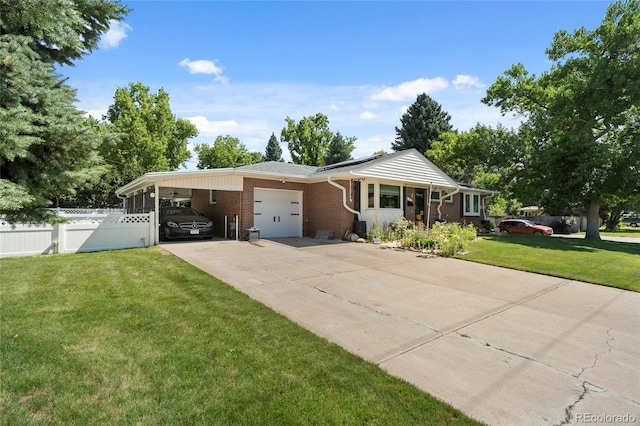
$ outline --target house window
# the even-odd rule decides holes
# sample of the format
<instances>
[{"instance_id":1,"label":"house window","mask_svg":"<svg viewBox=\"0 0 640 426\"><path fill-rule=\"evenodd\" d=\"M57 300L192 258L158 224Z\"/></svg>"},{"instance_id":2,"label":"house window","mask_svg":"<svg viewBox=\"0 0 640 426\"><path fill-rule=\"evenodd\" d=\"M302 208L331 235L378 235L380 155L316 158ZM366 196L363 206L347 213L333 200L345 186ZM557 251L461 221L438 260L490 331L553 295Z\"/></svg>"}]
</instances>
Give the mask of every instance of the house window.
<instances>
[{"instance_id":1,"label":"house window","mask_svg":"<svg viewBox=\"0 0 640 426\"><path fill-rule=\"evenodd\" d=\"M432 191L431 194L431 201L440 201L442 196L446 194L446 191L443 195L442 191ZM449 203L453 203L453 198L451 195L444 197L444 202Z\"/></svg>"},{"instance_id":2,"label":"house window","mask_svg":"<svg viewBox=\"0 0 640 426\"><path fill-rule=\"evenodd\" d=\"M215 190L210 190L210 204L216 204L217 202L217 191Z\"/></svg>"},{"instance_id":3,"label":"house window","mask_svg":"<svg viewBox=\"0 0 640 426\"><path fill-rule=\"evenodd\" d=\"M466 193L468 194L464 194L464 212L465 216L479 216L480 210L479 202L480 198L479 194L472 194Z\"/></svg>"},{"instance_id":4,"label":"house window","mask_svg":"<svg viewBox=\"0 0 640 426\"><path fill-rule=\"evenodd\" d=\"M388 185L380 184L380 208L385 208L400 209L400 186Z\"/></svg>"},{"instance_id":5,"label":"house window","mask_svg":"<svg viewBox=\"0 0 640 426\"><path fill-rule=\"evenodd\" d=\"M368 208L374 208L374 184L368 184Z\"/></svg>"}]
</instances>

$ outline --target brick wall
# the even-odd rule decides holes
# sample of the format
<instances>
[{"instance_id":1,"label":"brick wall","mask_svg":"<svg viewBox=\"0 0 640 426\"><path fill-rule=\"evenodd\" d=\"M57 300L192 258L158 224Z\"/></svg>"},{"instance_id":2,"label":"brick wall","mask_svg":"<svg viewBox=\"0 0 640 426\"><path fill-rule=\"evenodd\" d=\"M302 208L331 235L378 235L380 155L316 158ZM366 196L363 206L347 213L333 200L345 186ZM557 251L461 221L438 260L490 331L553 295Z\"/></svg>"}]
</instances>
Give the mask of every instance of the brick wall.
<instances>
[{"instance_id":1,"label":"brick wall","mask_svg":"<svg viewBox=\"0 0 640 426\"><path fill-rule=\"evenodd\" d=\"M234 238L235 234L231 228L231 223L233 222L235 215L240 215L240 203L241 193L237 191L226 191L216 190L216 204L210 204L210 190L193 190L192 195L192 207L212 220L214 225L214 235L222 237L225 235L225 216L227 216L228 238Z\"/></svg>"},{"instance_id":2,"label":"brick wall","mask_svg":"<svg viewBox=\"0 0 640 426\"><path fill-rule=\"evenodd\" d=\"M242 198L241 219L241 230L253 226L253 201L254 188L261 188L303 191L303 209L302 213L303 237L314 237L318 231L329 231L333 233L334 238L341 238L347 228L350 232L353 228L354 214L344 208L342 202L342 191L326 182L310 184L291 182L282 182L278 180L270 180L250 178L244 178L244 192ZM349 181L338 181L337 183L345 187L347 191L347 197L349 197ZM351 199L346 203L353 209L354 203Z\"/></svg>"},{"instance_id":3,"label":"brick wall","mask_svg":"<svg viewBox=\"0 0 640 426\"><path fill-rule=\"evenodd\" d=\"M350 212L344 208L342 191L326 182L310 184L309 189L305 192L304 201L304 219L306 236L314 237L317 231L329 231L333 233L333 237L337 239L341 238L348 229L349 232L353 231L354 213ZM350 181L336 181L337 184L345 187L348 206L353 209L354 205L354 201L349 199L350 195Z\"/></svg>"}]
</instances>

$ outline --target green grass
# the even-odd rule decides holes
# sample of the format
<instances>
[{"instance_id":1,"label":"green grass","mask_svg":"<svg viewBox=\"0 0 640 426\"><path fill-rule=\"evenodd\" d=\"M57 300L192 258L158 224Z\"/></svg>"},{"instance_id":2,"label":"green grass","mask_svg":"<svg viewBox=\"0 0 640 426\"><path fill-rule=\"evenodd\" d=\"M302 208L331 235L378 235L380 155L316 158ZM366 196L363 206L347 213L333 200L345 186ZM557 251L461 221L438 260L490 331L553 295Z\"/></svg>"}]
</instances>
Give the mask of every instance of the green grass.
<instances>
[{"instance_id":1,"label":"green grass","mask_svg":"<svg viewBox=\"0 0 640 426\"><path fill-rule=\"evenodd\" d=\"M74 425L281 424L404 424L478 424L448 405L300 327L220 281L157 248L68 255L54 255L0 260L0 423L5 425L54 424Z\"/></svg>"},{"instance_id":2,"label":"green grass","mask_svg":"<svg viewBox=\"0 0 640 426\"><path fill-rule=\"evenodd\" d=\"M484 236L470 245L468 254L457 256L462 259L515 269L572 279L635 291L640 291L640 244L633 243L602 241L595 241L580 239L541 237L510 235Z\"/></svg>"},{"instance_id":3,"label":"green grass","mask_svg":"<svg viewBox=\"0 0 640 426\"><path fill-rule=\"evenodd\" d=\"M601 236L629 237L640 238L640 228L635 228L623 226L623 227L613 230L609 231L602 228L599 230ZM580 232L575 234L584 236L586 232Z\"/></svg>"}]
</instances>

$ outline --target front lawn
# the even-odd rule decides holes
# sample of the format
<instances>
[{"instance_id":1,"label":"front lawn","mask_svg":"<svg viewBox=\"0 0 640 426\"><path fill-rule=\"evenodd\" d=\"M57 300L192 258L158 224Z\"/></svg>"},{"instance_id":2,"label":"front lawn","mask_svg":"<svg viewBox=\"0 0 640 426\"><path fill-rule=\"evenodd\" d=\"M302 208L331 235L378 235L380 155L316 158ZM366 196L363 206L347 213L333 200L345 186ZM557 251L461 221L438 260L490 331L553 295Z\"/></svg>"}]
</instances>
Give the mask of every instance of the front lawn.
<instances>
[{"instance_id":1,"label":"front lawn","mask_svg":"<svg viewBox=\"0 0 640 426\"><path fill-rule=\"evenodd\" d=\"M601 236L608 236L625 237L640 238L640 228L624 226L614 230L607 230L603 228L599 230ZM584 236L586 232L580 232L575 234Z\"/></svg>"},{"instance_id":2,"label":"front lawn","mask_svg":"<svg viewBox=\"0 0 640 426\"><path fill-rule=\"evenodd\" d=\"M462 259L515 269L567 278L636 291L640 291L640 244L608 241L594 241L581 239L540 237L511 235L492 235L483 237L470 244L468 254L457 256Z\"/></svg>"},{"instance_id":3,"label":"front lawn","mask_svg":"<svg viewBox=\"0 0 640 426\"><path fill-rule=\"evenodd\" d=\"M81 254L0 259L0 423L7 424L121 425L196 424L382 424L477 424L462 413L373 365L316 336L222 282L157 248Z\"/></svg>"}]
</instances>

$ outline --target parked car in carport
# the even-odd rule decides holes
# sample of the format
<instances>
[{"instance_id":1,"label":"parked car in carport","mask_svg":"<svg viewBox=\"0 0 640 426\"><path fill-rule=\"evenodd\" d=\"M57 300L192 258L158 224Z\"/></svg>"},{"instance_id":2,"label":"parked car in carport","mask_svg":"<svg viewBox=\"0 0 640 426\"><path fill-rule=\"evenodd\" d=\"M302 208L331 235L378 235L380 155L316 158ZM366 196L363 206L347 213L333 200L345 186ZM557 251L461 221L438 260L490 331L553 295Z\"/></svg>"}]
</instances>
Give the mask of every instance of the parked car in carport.
<instances>
[{"instance_id":1,"label":"parked car in carport","mask_svg":"<svg viewBox=\"0 0 640 426\"><path fill-rule=\"evenodd\" d=\"M626 217L622 219L622 223L625 225L632 227L639 227L640 225L640 217Z\"/></svg>"},{"instance_id":2,"label":"parked car in carport","mask_svg":"<svg viewBox=\"0 0 640 426\"><path fill-rule=\"evenodd\" d=\"M210 219L202 215L192 208L188 207L160 207L160 239L164 241L171 239L184 238L200 238L211 239L213 236L213 224Z\"/></svg>"},{"instance_id":3,"label":"parked car in carport","mask_svg":"<svg viewBox=\"0 0 640 426\"><path fill-rule=\"evenodd\" d=\"M509 219L501 221L498 225L498 228L502 234L506 234L510 233L517 234L527 234L545 236L549 236L553 234L553 229L550 227L542 225L538 225L528 220L520 219Z\"/></svg>"}]
</instances>

